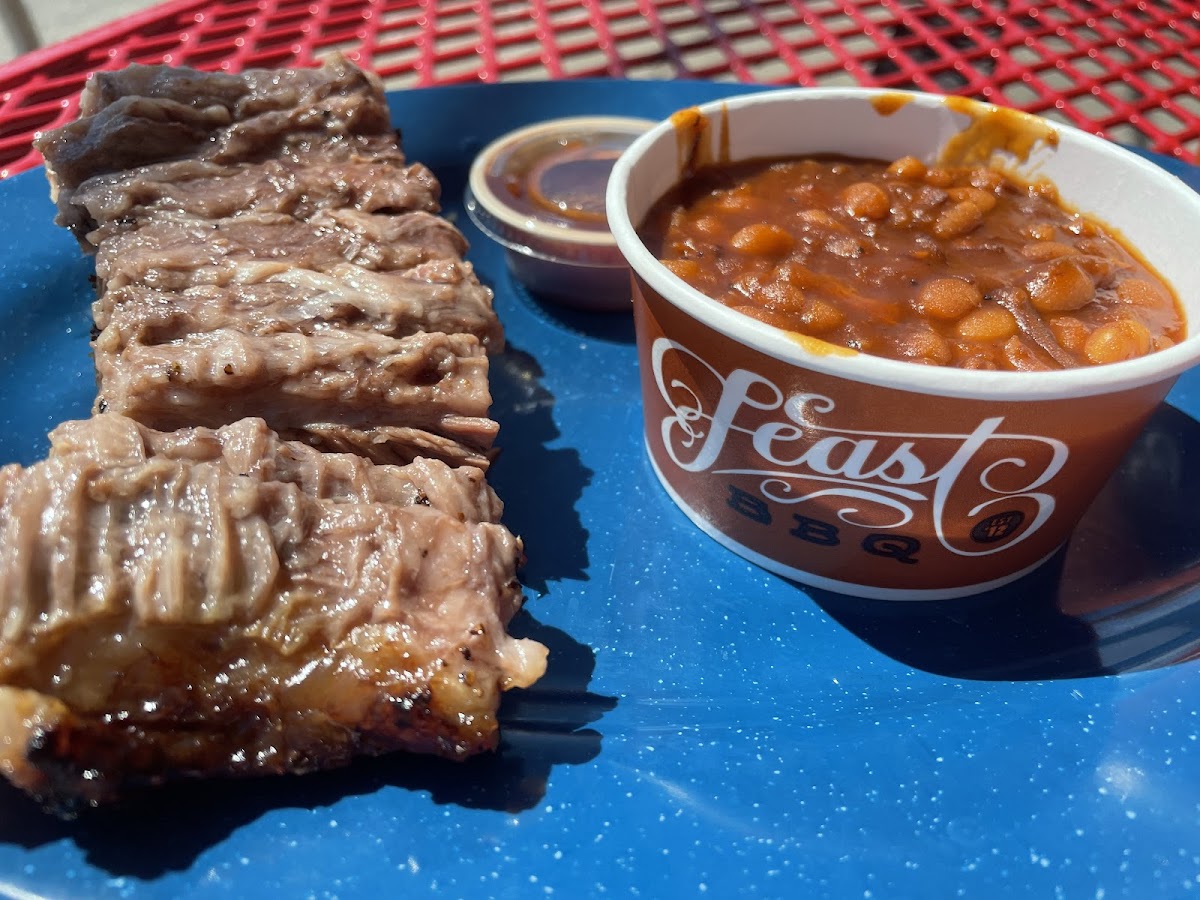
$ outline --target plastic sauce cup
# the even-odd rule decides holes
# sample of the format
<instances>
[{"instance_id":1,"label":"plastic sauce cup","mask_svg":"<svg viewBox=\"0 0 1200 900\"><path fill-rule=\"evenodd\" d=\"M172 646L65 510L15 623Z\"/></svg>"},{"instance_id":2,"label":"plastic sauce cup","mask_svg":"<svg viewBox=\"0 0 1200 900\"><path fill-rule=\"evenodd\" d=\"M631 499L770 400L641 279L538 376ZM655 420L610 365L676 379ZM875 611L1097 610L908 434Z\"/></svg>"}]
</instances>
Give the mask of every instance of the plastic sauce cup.
<instances>
[{"instance_id":1,"label":"plastic sauce cup","mask_svg":"<svg viewBox=\"0 0 1200 900\"><path fill-rule=\"evenodd\" d=\"M1036 568L1061 546L1179 374L1200 359L1200 271L1192 244L1200 229L1200 196L1172 175L1114 144L1072 128L960 98L855 89L793 89L730 98L677 114L638 139L615 164L606 193L609 226L632 271L647 450L660 482L683 511L716 541L770 570L820 588L882 600L934 600L970 595L1005 584ZM926 161L993 162L1019 177L1051 179L1067 207L1091 215L1123 236L1176 291L1189 322L1187 339L1168 349L1122 363L1047 372L967 371L873 357L773 328L708 298L671 273L651 255L635 232L650 207L699 160L735 161L825 153L890 160L911 154Z\"/></svg>"},{"instance_id":2,"label":"plastic sauce cup","mask_svg":"<svg viewBox=\"0 0 1200 900\"><path fill-rule=\"evenodd\" d=\"M509 272L532 293L556 303L586 310L628 311L631 307L628 267L608 227L605 215L605 186L615 159L639 136L654 124L648 120L620 117L586 116L552 120L525 127L502 136L485 147L472 163L465 205L468 213L480 230L504 247Z\"/></svg>"}]
</instances>

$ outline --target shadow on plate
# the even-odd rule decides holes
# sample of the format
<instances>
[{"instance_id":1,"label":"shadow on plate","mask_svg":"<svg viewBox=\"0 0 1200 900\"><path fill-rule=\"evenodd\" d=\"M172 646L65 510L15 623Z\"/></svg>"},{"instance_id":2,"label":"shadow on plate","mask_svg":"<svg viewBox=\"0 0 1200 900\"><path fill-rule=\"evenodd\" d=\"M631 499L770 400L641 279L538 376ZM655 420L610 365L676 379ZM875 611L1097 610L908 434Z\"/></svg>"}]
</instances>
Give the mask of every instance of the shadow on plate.
<instances>
[{"instance_id":1,"label":"shadow on plate","mask_svg":"<svg viewBox=\"0 0 1200 900\"><path fill-rule=\"evenodd\" d=\"M1087 677L1170 665L1200 655L1200 469L1187 461L1200 459L1200 422L1167 405L1160 407L1064 548L1037 571L1003 588L966 600L913 604L861 600L812 589L807 592L828 614L867 643L903 663L938 675L985 680L1032 680Z\"/></svg>"},{"instance_id":2,"label":"shadow on plate","mask_svg":"<svg viewBox=\"0 0 1200 900\"><path fill-rule=\"evenodd\" d=\"M530 291L521 284L510 278L509 291L542 319L565 331L590 339L631 346L636 340L631 304L627 310L617 311L590 311L568 307Z\"/></svg>"},{"instance_id":3,"label":"shadow on plate","mask_svg":"<svg viewBox=\"0 0 1200 900\"><path fill-rule=\"evenodd\" d=\"M571 448L552 448L548 445L561 435L552 415L555 399L542 383L543 372L534 356L510 344L505 351L491 361L490 380L493 399L492 414L501 425L500 453L487 478L505 503L504 524L524 539L527 546L537 548L520 575L528 588L545 594L549 582L567 579L587 580L587 534L575 506L595 473L582 464L578 450Z\"/></svg>"},{"instance_id":4,"label":"shadow on plate","mask_svg":"<svg viewBox=\"0 0 1200 900\"><path fill-rule=\"evenodd\" d=\"M462 763L402 753L358 761L344 769L301 776L183 782L133 795L119 806L85 811L68 823L42 813L37 805L0 780L0 842L32 848L58 840L72 840L85 852L90 863L112 874L148 879L190 867L197 856L270 811L289 808L313 810L334 805L346 797L372 794L391 788L428 793L435 803L516 813L536 806L544 797L553 767L586 763L599 753L602 735L587 726L615 707L617 700L587 692L595 664L593 651L556 628L547 627L523 612L511 623L512 634L537 639L551 648L547 675L532 688L508 692L500 710L503 739L498 751Z\"/></svg>"}]
</instances>

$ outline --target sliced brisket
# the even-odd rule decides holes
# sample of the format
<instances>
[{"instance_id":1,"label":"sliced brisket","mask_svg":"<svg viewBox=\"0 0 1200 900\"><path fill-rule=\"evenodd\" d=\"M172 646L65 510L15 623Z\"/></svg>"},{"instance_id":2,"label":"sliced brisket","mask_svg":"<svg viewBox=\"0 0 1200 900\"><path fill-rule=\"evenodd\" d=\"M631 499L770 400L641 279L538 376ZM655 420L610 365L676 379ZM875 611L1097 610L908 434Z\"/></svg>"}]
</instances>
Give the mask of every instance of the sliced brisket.
<instances>
[{"instance_id":1,"label":"sliced brisket","mask_svg":"<svg viewBox=\"0 0 1200 900\"><path fill-rule=\"evenodd\" d=\"M498 428L487 416L490 401L485 350L473 335L424 332L399 340L367 332L328 330L307 334L284 332L259 336L232 329L220 329L152 346L136 343L110 347L105 341L113 332L104 331L94 346L99 388L98 410L126 415L161 431L196 425L216 427L250 416L262 417L275 431L312 435L314 446L322 446L311 427L332 423L364 428L380 425L414 427L486 454Z\"/></svg>"},{"instance_id":2,"label":"sliced brisket","mask_svg":"<svg viewBox=\"0 0 1200 900\"><path fill-rule=\"evenodd\" d=\"M243 775L305 770L344 763L353 755L407 748L458 758L496 745L495 711L501 689L532 683L544 670L544 647L507 637L504 627L520 605L519 540L489 519L496 511L476 474L464 479L447 471L376 472L369 462L323 461L306 448L282 444L256 422L214 433L198 429L164 437L110 414L59 428L48 459L26 469L11 465L0 471L0 724L0 766L14 783L53 806L107 801L125 786L157 783L181 775Z\"/></svg>"},{"instance_id":3,"label":"sliced brisket","mask_svg":"<svg viewBox=\"0 0 1200 900\"><path fill-rule=\"evenodd\" d=\"M125 789L181 777L299 772L345 763L355 755L412 749L458 759L496 746L499 692L534 682L544 671L546 648L504 630L521 603L522 542L499 523L503 506L483 478L498 425L489 417L488 352L501 349L504 337L486 289L465 260L462 234L437 216L439 186L427 168L406 162L377 81L339 58L319 69L230 75L138 66L95 76L84 93L80 120L40 139L62 223L97 257L97 415L55 429L46 461L0 469L0 774L55 809L107 802Z\"/></svg>"},{"instance_id":4,"label":"sliced brisket","mask_svg":"<svg viewBox=\"0 0 1200 900\"><path fill-rule=\"evenodd\" d=\"M138 65L116 72L99 72L90 78L81 98L81 114L78 120L44 135L35 144L44 157L63 224L78 226L80 217L71 209L75 190L88 179L173 160L192 159L228 166L304 155L315 145L332 143L366 153L390 152L394 159L403 159L391 128L386 100L377 80L337 56L320 69L261 71L233 75Z\"/></svg>"}]
</instances>

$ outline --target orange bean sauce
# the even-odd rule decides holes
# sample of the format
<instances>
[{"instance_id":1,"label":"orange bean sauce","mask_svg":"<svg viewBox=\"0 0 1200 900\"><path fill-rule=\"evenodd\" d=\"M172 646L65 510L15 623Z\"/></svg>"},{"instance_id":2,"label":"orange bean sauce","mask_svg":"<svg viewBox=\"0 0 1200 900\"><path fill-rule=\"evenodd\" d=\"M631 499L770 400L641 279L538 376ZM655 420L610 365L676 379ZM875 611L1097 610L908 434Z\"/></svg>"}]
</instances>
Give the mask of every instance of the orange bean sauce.
<instances>
[{"instance_id":1,"label":"orange bean sauce","mask_svg":"<svg viewBox=\"0 0 1200 900\"><path fill-rule=\"evenodd\" d=\"M1117 362L1169 347L1186 336L1184 313L1170 288L1117 236L1092 219L1063 208L1049 183L1022 184L985 166L930 167L911 157L888 162L834 157L708 165L697 170L655 204L639 231L645 243L675 274L710 297L772 326L874 355L920 363L979 369L1046 370Z\"/></svg>"}]
</instances>

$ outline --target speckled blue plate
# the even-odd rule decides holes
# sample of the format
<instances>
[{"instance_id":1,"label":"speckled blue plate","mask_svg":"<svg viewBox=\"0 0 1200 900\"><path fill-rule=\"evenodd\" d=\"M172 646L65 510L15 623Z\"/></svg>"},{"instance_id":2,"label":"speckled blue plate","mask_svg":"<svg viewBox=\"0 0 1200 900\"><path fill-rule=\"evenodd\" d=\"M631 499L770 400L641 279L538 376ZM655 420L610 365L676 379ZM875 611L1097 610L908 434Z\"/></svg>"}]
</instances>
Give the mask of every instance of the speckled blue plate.
<instances>
[{"instance_id":1,"label":"speckled blue plate","mask_svg":"<svg viewBox=\"0 0 1200 900\"><path fill-rule=\"evenodd\" d=\"M583 897L1119 897L1178 896L1200 887L1200 669L1184 660L1200 651L1200 372L1184 377L1064 552L1030 578L982 598L919 607L849 600L797 587L753 567L702 536L665 497L643 456L633 329L629 316L580 315L542 304L509 282L500 249L474 232L458 205L469 160L486 141L520 124L569 114L606 113L654 117L740 89L707 83L568 82L444 88L396 94L392 104L410 156L430 164L443 180L447 209L467 231L480 276L494 286L511 345L492 370L503 453L492 472L510 523L527 541L529 604L513 628L552 647L550 672L536 688L507 697L502 752L461 766L398 755L315 776L179 786L69 824L53 821L8 788L0 789L0 896L161 897ZM35 171L0 184L0 460L29 463L46 452L45 431L64 418L86 416L95 390L88 350L90 264L54 225L43 176ZM1200 172L1158 159L1197 187Z\"/></svg>"}]
</instances>

